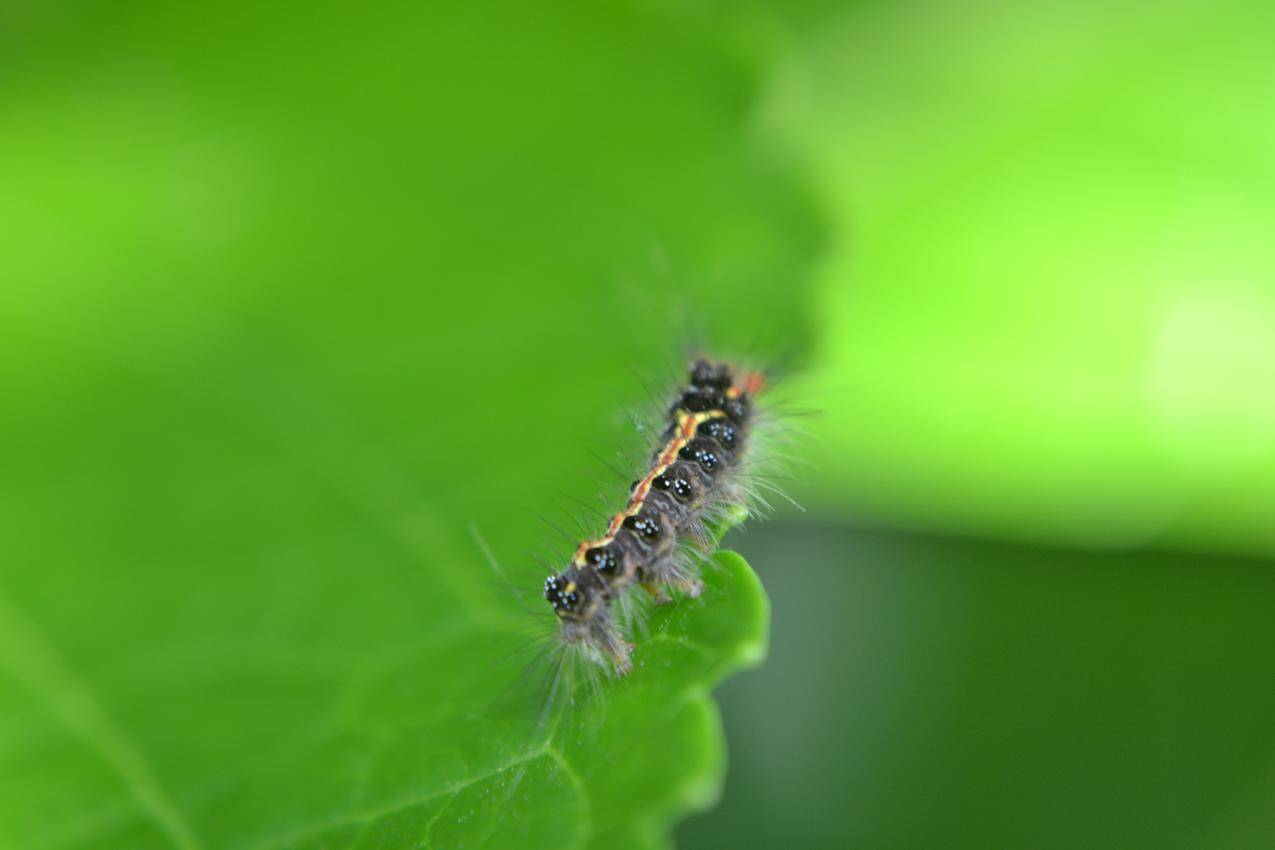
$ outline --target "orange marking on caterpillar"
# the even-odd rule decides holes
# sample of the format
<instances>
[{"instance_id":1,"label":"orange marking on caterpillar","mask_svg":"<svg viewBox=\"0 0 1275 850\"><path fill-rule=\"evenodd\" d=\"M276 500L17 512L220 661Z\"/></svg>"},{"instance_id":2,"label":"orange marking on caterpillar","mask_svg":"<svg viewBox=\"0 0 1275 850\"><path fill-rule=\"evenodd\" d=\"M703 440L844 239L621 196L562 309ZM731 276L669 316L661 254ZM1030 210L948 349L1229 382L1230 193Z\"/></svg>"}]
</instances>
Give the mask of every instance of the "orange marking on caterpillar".
<instances>
[{"instance_id":1,"label":"orange marking on caterpillar","mask_svg":"<svg viewBox=\"0 0 1275 850\"><path fill-rule=\"evenodd\" d=\"M752 395L760 391L765 381L761 372L737 372L728 364L700 358L690 366L688 379L668 414L669 435L633 488L623 509L609 520L604 537L580 542L568 568L545 579L544 594L558 619L561 644L579 646L595 661L612 658L616 675L630 673L627 609L613 607L636 583L660 601L666 601L665 588L677 588L694 596L700 587L698 555L679 545L684 537L694 545L704 534L704 521L711 521L726 504L747 502L748 494L735 476L752 474L742 464L751 441Z\"/></svg>"},{"instance_id":2,"label":"orange marking on caterpillar","mask_svg":"<svg viewBox=\"0 0 1275 850\"><path fill-rule=\"evenodd\" d=\"M692 439L700 423L724 415L719 409L696 414L678 413L678 433L669 441L659 455L655 465L638 483L624 511L614 516L609 523L605 535L598 539L581 541L572 560L579 567L586 563L585 554L589 549L604 546L611 542L627 517L635 515L640 511L653 481L676 461L678 452Z\"/></svg>"}]
</instances>

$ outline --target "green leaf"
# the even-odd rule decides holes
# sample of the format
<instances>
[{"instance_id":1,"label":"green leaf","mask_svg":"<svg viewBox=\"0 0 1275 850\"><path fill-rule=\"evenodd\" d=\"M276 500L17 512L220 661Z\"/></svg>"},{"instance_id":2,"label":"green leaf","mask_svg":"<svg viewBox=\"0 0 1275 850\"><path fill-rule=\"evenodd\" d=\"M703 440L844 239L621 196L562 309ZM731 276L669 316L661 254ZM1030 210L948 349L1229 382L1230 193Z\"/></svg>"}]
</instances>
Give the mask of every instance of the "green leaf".
<instances>
[{"instance_id":1,"label":"green leaf","mask_svg":"<svg viewBox=\"0 0 1275 850\"><path fill-rule=\"evenodd\" d=\"M117 846L360 848L490 846L656 847L674 819L717 798L724 770L720 722L708 692L721 678L764 657L768 606L757 578L738 555L721 551L705 574L705 593L658 609L634 651L635 671L625 680L608 680L594 691L519 680L511 684L502 657L523 639L500 609L423 631L418 644L390 657L339 661L326 674L317 658L308 673L275 683L264 661L254 671L262 681L229 702L286 705L299 697L281 691L332 692L338 697L317 719L216 775L165 786L143 744L113 719L91 684L69 669L31 623L6 603L0 610L0 662L22 688L7 693L10 716L26 718L25 733L83 763L56 766L72 790L93 777L102 783L102 797L86 805L82 822L33 832L71 843L94 840ZM207 671L192 671L185 695L154 695L168 710L193 719L226 705ZM250 711L226 735L263 738L290 718L264 710L254 720ZM224 725L215 719L191 730L205 735ZM51 710L24 716L24 703L39 703ZM548 712L541 710L550 694L560 701ZM29 793L31 774L21 771Z\"/></svg>"},{"instance_id":2,"label":"green leaf","mask_svg":"<svg viewBox=\"0 0 1275 850\"><path fill-rule=\"evenodd\" d=\"M725 769L717 709L708 696L713 685L732 671L759 663L765 651L767 604L757 579L739 555L723 551L706 577L706 594L659 610L649 623L650 635L640 640L634 653L635 671L628 679L607 681L595 694L576 688L574 705L566 703L568 691L560 687L556 705L546 714L541 708L553 683L527 688L520 698L503 699L487 676L474 691L438 695L440 701L456 700L465 711L451 713L420 729L425 752L396 749L390 758L407 770L418 760L446 766L429 786L375 809L353 813L280 842L285 846L371 848L400 846L457 846L636 847L658 846L669 823L689 811L715 801ZM491 650L506 643L487 632L458 633L436 670L489 670L498 663Z\"/></svg>"},{"instance_id":3,"label":"green leaf","mask_svg":"<svg viewBox=\"0 0 1275 850\"><path fill-rule=\"evenodd\" d=\"M747 132L754 69L721 39L719 22L638 5L549 12L537 4L407 4L350 18L347 5L160 7L138 2L100 13L23 13L0 107L0 277L4 282L0 327L0 846L30 848L234 848L459 845L659 844L670 819L711 799L721 775L721 738L707 694L715 681L761 652L765 600L741 561L724 555L703 599L657 612L634 674L548 731L538 725L544 691L522 682L525 617L467 533L476 524L520 588L534 597L544 577L531 556L561 565L574 546L547 533L537 515L559 516L573 497L593 504L606 463L636 470L644 447L623 411L645 405L635 370L663 383L694 326L727 347L766 334L800 328L795 290L815 239L804 197Z\"/></svg>"}]
</instances>

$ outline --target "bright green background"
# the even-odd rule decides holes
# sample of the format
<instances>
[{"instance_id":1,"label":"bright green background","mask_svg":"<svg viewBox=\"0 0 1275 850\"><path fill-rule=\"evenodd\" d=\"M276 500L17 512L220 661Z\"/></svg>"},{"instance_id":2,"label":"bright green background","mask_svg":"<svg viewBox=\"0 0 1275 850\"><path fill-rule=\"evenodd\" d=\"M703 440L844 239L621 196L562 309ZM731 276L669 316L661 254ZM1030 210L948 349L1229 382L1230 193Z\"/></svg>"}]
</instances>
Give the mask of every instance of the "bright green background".
<instances>
[{"instance_id":1,"label":"bright green background","mask_svg":"<svg viewBox=\"0 0 1275 850\"><path fill-rule=\"evenodd\" d=\"M721 807L679 828L682 847L1261 847L1269 844L1275 787L1275 590L1268 566L1275 506L1275 16L1261 3L961 3L885 1L769 7L669 2L315 5L10 4L0 21L0 846L24 847L660 846L669 822L714 799L726 765L710 685L760 654L767 604L742 561L727 556L705 599L661 614L634 679L548 735L534 728L537 698L515 687L521 611L484 563L467 529L475 523L533 602L542 569L570 549L541 524L616 483L594 458L641 445L627 418L698 343L801 367L783 394L817 409L788 488L809 508L732 539L758 570L773 604L773 658L721 692L731 766Z\"/></svg>"}]
</instances>

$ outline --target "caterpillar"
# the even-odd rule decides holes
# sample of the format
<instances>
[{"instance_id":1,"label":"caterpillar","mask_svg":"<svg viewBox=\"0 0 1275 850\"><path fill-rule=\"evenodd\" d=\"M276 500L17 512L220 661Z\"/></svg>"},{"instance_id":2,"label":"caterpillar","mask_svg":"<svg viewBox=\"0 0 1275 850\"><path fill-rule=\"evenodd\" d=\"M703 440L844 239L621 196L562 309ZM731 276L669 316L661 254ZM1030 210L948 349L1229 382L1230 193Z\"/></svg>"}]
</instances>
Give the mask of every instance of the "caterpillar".
<instances>
[{"instance_id":1,"label":"caterpillar","mask_svg":"<svg viewBox=\"0 0 1275 850\"><path fill-rule=\"evenodd\" d=\"M749 447L755 399L765 383L761 372L737 372L728 364L699 358L690 366L688 383L668 410L668 420L644 477L632 483L628 501L599 538L582 540L565 570L544 580L544 595L557 618L561 643L579 647L593 662L613 664L616 675L625 676L632 670L631 646L624 636L618 606L634 586L644 589L658 604L669 601L668 590L675 588L694 598L703 590L693 549L707 550L713 544L707 525L725 508L744 501L746 494L737 475Z\"/></svg>"}]
</instances>

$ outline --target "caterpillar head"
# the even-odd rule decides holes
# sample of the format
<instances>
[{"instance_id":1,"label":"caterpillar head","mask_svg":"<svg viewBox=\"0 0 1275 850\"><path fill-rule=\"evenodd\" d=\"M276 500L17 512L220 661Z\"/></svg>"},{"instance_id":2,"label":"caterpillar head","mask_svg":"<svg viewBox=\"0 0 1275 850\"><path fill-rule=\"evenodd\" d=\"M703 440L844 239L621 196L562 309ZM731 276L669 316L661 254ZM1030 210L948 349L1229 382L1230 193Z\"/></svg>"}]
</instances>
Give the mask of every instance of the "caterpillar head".
<instances>
[{"instance_id":1,"label":"caterpillar head","mask_svg":"<svg viewBox=\"0 0 1275 850\"><path fill-rule=\"evenodd\" d=\"M733 381L731 370L729 365L725 363L712 363L705 359L699 358L690 366L690 384L697 389L715 389L719 391L724 391L732 385Z\"/></svg>"},{"instance_id":2,"label":"caterpillar head","mask_svg":"<svg viewBox=\"0 0 1275 850\"><path fill-rule=\"evenodd\" d=\"M725 394L733 381L730 367L725 364L713 364L703 358L694 362L690 369L690 386L673 405L673 411L682 410L692 413L698 413L721 408L725 398Z\"/></svg>"}]
</instances>

